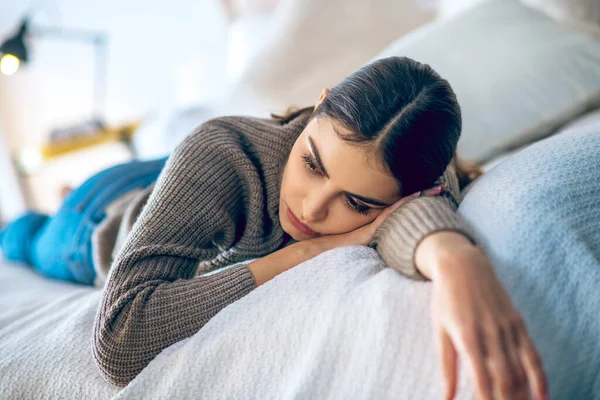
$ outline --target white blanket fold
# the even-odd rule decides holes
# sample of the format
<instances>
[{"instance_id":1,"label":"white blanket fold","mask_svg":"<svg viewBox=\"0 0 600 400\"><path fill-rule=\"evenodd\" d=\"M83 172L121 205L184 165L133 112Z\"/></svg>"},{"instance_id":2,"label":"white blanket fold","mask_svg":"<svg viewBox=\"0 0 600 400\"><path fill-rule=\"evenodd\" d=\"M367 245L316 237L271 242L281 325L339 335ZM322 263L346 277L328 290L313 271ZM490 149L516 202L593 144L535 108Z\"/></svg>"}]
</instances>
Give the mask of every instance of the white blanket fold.
<instances>
[{"instance_id":1,"label":"white blanket fold","mask_svg":"<svg viewBox=\"0 0 600 400\"><path fill-rule=\"evenodd\" d=\"M115 398L120 399L142 398L152 394L152 398L266 399L415 399L415 394L424 399L441 398L438 358L432 339L429 306L431 284L414 282L385 267L376 251L365 246L349 246L328 251L276 277L220 312L194 336L165 350ZM470 398L464 392L458 399Z\"/></svg>"}]
</instances>

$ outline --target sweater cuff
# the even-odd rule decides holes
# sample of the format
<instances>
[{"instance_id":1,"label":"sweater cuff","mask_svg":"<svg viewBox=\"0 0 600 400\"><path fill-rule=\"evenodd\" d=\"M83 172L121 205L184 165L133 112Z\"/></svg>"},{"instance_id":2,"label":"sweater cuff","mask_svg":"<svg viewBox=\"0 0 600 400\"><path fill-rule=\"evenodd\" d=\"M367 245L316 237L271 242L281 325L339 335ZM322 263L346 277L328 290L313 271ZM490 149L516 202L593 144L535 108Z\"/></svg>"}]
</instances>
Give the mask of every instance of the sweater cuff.
<instances>
[{"instance_id":1,"label":"sweater cuff","mask_svg":"<svg viewBox=\"0 0 600 400\"><path fill-rule=\"evenodd\" d=\"M413 200L400 207L389 216L376 231L370 246L376 249L387 266L412 279L421 281L428 280L416 267L414 260L415 250L422 240L431 233L442 231L454 231L464 234L472 243L476 245L475 235L462 219L456 213L456 207L449 198L441 196L425 196Z\"/></svg>"}]
</instances>

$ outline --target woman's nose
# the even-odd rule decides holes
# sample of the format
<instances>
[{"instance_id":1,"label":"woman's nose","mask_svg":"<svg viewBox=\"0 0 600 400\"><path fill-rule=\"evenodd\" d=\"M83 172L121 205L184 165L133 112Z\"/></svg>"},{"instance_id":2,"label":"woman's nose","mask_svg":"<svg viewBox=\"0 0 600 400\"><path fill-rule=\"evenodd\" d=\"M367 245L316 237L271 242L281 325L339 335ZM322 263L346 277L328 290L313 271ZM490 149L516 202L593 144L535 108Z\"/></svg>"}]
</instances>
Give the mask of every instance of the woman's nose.
<instances>
[{"instance_id":1,"label":"woman's nose","mask_svg":"<svg viewBox=\"0 0 600 400\"><path fill-rule=\"evenodd\" d=\"M306 223L322 220L326 217L327 213L327 200L324 192L317 192L307 197L304 202L303 213L302 217Z\"/></svg>"}]
</instances>

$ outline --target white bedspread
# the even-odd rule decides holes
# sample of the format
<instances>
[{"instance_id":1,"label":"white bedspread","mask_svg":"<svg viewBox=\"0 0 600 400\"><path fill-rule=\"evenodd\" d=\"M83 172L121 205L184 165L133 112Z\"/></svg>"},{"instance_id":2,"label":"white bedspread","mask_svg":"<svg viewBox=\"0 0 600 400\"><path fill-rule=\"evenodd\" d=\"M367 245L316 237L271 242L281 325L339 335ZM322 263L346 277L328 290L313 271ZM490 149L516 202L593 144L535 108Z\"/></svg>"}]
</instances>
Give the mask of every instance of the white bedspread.
<instances>
[{"instance_id":1,"label":"white bedspread","mask_svg":"<svg viewBox=\"0 0 600 400\"><path fill-rule=\"evenodd\" d=\"M437 359L431 337L429 310L430 284L410 281L384 265L375 250L362 246L351 246L326 252L276 277L218 314L193 337L175 344L161 353L116 399L160 398L195 399L418 399L442 398ZM456 399L471 399L466 390Z\"/></svg>"},{"instance_id":2,"label":"white bedspread","mask_svg":"<svg viewBox=\"0 0 600 400\"><path fill-rule=\"evenodd\" d=\"M92 358L91 347L92 327L101 292L97 289L51 280L43 277L24 265L12 264L2 261L0 255L0 399L74 399L109 399L120 390L105 382L99 374Z\"/></svg>"},{"instance_id":3,"label":"white bedspread","mask_svg":"<svg viewBox=\"0 0 600 400\"><path fill-rule=\"evenodd\" d=\"M0 387L7 398L105 399L117 394L116 399L164 398L249 399L414 399L416 394L421 398L439 398L440 390L435 350L432 344L428 302L431 285L408 280L384 265L375 250L361 246L353 246L329 251L276 277L218 314L197 334L166 349L122 391L103 381L94 365L90 349L90 338L93 320L100 295L98 290L48 280L21 266L0 263ZM464 391L459 399L471 398Z\"/></svg>"}]
</instances>

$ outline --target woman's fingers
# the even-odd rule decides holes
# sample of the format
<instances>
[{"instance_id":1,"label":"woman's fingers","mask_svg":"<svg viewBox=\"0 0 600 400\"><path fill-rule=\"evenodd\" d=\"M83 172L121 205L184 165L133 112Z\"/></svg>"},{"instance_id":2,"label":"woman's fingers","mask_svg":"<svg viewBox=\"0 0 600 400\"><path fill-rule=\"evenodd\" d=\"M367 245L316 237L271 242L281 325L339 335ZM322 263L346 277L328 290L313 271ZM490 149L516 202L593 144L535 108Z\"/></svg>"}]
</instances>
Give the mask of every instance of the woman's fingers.
<instances>
[{"instance_id":1,"label":"woman's fingers","mask_svg":"<svg viewBox=\"0 0 600 400\"><path fill-rule=\"evenodd\" d=\"M397 201L393 204L387 207L378 215L376 219L369 224L368 232L371 232L368 234L372 237L380 225L398 208L402 205L406 203L423 195L438 195L444 191L446 187L446 183L442 183L442 184L433 188L428 189L424 191L420 191L412 194L408 196L403 197Z\"/></svg>"},{"instance_id":2,"label":"woman's fingers","mask_svg":"<svg viewBox=\"0 0 600 400\"><path fill-rule=\"evenodd\" d=\"M444 183L432 187L412 194L408 196L406 196L399 200L399 202L403 203L411 200L417 197L422 196L435 196L440 194L446 190L447 186L447 185L444 181Z\"/></svg>"},{"instance_id":3,"label":"woman's fingers","mask_svg":"<svg viewBox=\"0 0 600 400\"><path fill-rule=\"evenodd\" d=\"M510 367L509 371L513 375L512 379L514 386L515 399L522 399L527 400L529 397L529 389L527 377L522 362L519 351L519 346L514 333L513 325L509 326L503 330L503 350L507 357Z\"/></svg>"},{"instance_id":4,"label":"woman's fingers","mask_svg":"<svg viewBox=\"0 0 600 400\"><path fill-rule=\"evenodd\" d=\"M442 375L444 382L444 399L449 400L453 399L456 393L457 375L457 354L450 337L443 328L439 328L438 333L438 344L442 362Z\"/></svg>"},{"instance_id":5,"label":"woman's fingers","mask_svg":"<svg viewBox=\"0 0 600 400\"><path fill-rule=\"evenodd\" d=\"M451 339L459 358L466 363L474 388L475 396L478 400L517 399L528 399L530 383L536 399L547 399L547 384L539 355L526 331L522 316L513 306L507 293L498 280L489 261L481 251L468 247L455 257L445 258L449 268L439 268L433 281L435 295L432 303L435 311L434 315ZM442 364L444 378L451 386L449 391L453 391L457 372L452 362L456 355L448 352L448 346L444 337L437 337L442 332L436 332L436 342L442 344Z\"/></svg>"},{"instance_id":6,"label":"woman's fingers","mask_svg":"<svg viewBox=\"0 0 600 400\"><path fill-rule=\"evenodd\" d=\"M474 322L470 328L463 328L462 334L459 334L458 343L459 352L461 353L462 358L468 361L468 365L475 384L478 399L483 400L492 400L493 398L487 369L485 365L485 356L487 351L484 347L478 325Z\"/></svg>"},{"instance_id":7,"label":"woman's fingers","mask_svg":"<svg viewBox=\"0 0 600 400\"><path fill-rule=\"evenodd\" d=\"M423 192L417 192L407 196L403 197L391 205L390 205L384 209L384 211L380 214L379 218L381 218L381 222L382 222L399 207L404 204L414 199L418 198L421 194Z\"/></svg>"},{"instance_id":8,"label":"woman's fingers","mask_svg":"<svg viewBox=\"0 0 600 400\"><path fill-rule=\"evenodd\" d=\"M399 207L413 199L417 198L421 192L417 192L409 196L404 197L399 200L393 204L388 206L384 210L378 217L380 223L381 223Z\"/></svg>"},{"instance_id":9,"label":"woman's fingers","mask_svg":"<svg viewBox=\"0 0 600 400\"><path fill-rule=\"evenodd\" d=\"M510 325L500 326L495 323L491 323L483 327L485 334L485 340L477 339L481 337L473 332L463 334L464 343L461 347L467 358L476 384L477 395L479 399L525 400L529 399L529 384L531 382L536 399L547 399L547 388L546 379L542 369L540 358L531 340L524 330Z\"/></svg>"},{"instance_id":10,"label":"woman's fingers","mask_svg":"<svg viewBox=\"0 0 600 400\"><path fill-rule=\"evenodd\" d=\"M404 197L397 201L393 204L387 207L378 215L376 219L369 224L369 233L371 239L375 232L379 227L397 208L413 199L417 198L421 192L417 192L409 196Z\"/></svg>"},{"instance_id":11,"label":"woman's fingers","mask_svg":"<svg viewBox=\"0 0 600 400\"><path fill-rule=\"evenodd\" d=\"M407 196L406 196L402 198L394 204L391 207L393 212L397 207L410 201L422 195L422 192L420 191Z\"/></svg>"},{"instance_id":12,"label":"woman's fingers","mask_svg":"<svg viewBox=\"0 0 600 400\"><path fill-rule=\"evenodd\" d=\"M447 185L444 181L444 183L422 191L416 192L410 195L401 198L395 203L391 205L386 208L388 216L390 214L397 208L401 205L421 196L435 196L440 194L446 189Z\"/></svg>"},{"instance_id":13,"label":"woman's fingers","mask_svg":"<svg viewBox=\"0 0 600 400\"><path fill-rule=\"evenodd\" d=\"M489 350L487 362L488 371L493 383L494 399L509 400L527 400L527 387L524 374L518 358L512 355L513 348L510 343L510 331L505 330L495 322L491 322L486 329L486 346Z\"/></svg>"},{"instance_id":14,"label":"woman's fingers","mask_svg":"<svg viewBox=\"0 0 600 400\"><path fill-rule=\"evenodd\" d=\"M441 194L446 188L446 184L445 182L440 185L435 186L431 188L427 189L422 192L422 195L433 196L435 196Z\"/></svg>"},{"instance_id":15,"label":"woman's fingers","mask_svg":"<svg viewBox=\"0 0 600 400\"><path fill-rule=\"evenodd\" d=\"M529 382L536 399L542 399L544 400L548 398L548 393L547 380L544 372L539 354L527 332L523 323L515 328L514 334L518 341L521 359Z\"/></svg>"}]
</instances>

